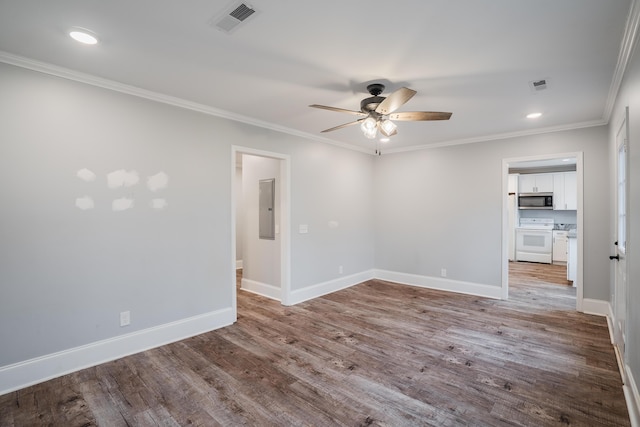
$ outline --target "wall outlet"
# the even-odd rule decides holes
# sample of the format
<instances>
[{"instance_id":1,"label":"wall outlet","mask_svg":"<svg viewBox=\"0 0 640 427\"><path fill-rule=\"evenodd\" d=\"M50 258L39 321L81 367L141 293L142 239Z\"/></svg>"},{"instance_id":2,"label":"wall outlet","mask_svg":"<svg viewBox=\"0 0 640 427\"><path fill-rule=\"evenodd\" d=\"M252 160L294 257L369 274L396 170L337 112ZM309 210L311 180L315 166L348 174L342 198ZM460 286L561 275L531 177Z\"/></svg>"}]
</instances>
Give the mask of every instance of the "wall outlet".
<instances>
[{"instance_id":1,"label":"wall outlet","mask_svg":"<svg viewBox=\"0 0 640 427\"><path fill-rule=\"evenodd\" d=\"M339 274L343 274L343 267L341 264L338 269Z\"/></svg>"},{"instance_id":2,"label":"wall outlet","mask_svg":"<svg viewBox=\"0 0 640 427\"><path fill-rule=\"evenodd\" d=\"M130 324L130 311L124 311L120 313L120 326L122 327L126 326Z\"/></svg>"},{"instance_id":3,"label":"wall outlet","mask_svg":"<svg viewBox=\"0 0 640 427\"><path fill-rule=\"evenodd\" d=\"M442 268L441 271L441 277L447 277L447 272L446 268Z\"/></svg>"}]
</instances>

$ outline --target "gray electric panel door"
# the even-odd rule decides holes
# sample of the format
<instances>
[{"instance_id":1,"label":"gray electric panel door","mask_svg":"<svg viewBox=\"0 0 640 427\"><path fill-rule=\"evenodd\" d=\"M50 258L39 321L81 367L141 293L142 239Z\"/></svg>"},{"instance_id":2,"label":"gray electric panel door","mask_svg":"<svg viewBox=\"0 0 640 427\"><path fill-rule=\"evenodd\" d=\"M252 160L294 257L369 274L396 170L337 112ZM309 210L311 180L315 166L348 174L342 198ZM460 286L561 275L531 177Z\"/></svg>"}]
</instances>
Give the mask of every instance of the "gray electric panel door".
<instances>
[{"instance_id":1,"label":"gray electric panel door","mask_svg":"<svg viewBox=\"0 0 640 427\"><path fill-rule=\"evenodd\" d=\"M275 240L275 213L274 209L275 197L275 179L259 180L259 238L264 239Z\"/></svg>"}]
</instances>

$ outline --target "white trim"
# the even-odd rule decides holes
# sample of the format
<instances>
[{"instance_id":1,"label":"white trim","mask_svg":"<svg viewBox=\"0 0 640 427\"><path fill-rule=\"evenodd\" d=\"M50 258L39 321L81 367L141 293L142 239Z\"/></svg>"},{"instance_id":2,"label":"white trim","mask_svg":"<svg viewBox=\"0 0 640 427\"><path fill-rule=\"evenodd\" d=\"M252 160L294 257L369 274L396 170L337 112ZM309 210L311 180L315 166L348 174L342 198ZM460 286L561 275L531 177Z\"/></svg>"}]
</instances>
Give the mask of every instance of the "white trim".
<instances>
[{"instance_id":1,"label":"white trim","mask_svg":"<svg viewBox=\"0 0 640 427\"><path fill-rule=\"evenodd\" d=\"M319 135L304 132L223 110L175 97L125 84L69 69L15 55L4 51L0 51L0 62L74 81L162 103L202 113L259 127L328 144L351 150L373 155L369 149L364 148L349 144L334 141Z\"/></svg>"},{"instance_id":2,"label":"white trim","mask_svg":"<svg viewBox=\"0 0 640 427\"><path fill-rule=\"evenodd\" d=\"M66 79L170 105L267 129L371 155L377 155L369 148L335 141L316 134L308 133L267 122L175 97L125 84L69 69L38 61L6 52L0 50L0 62ZM609 117L620 83L616 80L623 72L634 44L634 38L628 48L621 50L621 54L629 52L623 64L619 58L615 77L609 92L609 99L603 119L532 130L487 135L476 137L437 142L423 145L386 149L388 154L421 150L496 140L512 138L607 125Z\"/></svg>"},{"instance_id":3,"label":"white trim","mask_svg":"<svg viewBox=\"0 0 640 427\"><path fill-rule=\"evenodd\" d=\"M384 280L407 285L452 292L478 296L495 299L501 299L501 288L500 286L460 281L442 278L412 274L382 270L374 270L374 275L376 279Z\"/></svg>"},{"instance_id":4,"label":"white trim","mask_svg":"<svg viewBox=\"0 0 640 427\"><path fill-rule=\"evenodd\" d=\"M290 300L284 305L293 305L344 289L375 278L374 275L374 269L362 272L313 285L300 289L292 290Z\"/></svg>"},{"instance_id":5,"label":"white trim","mask_svg":"<svg viewBox=\"0 0 640 427\"><path fill-rule=\"evenodd\" d=\"M625 364L626 380L627 380L623 387L626 402L632 427L640 427L640 394L637 385L633 376L631 368Z\"/></svg>"},{"instance_id":6,"label":"white trim","mask_svg":"<svg viewBox=\"0 0 640 427\"><path fill-rule=\"evenodd\" d=\"M248 279L242 278L241 283L241 289L245 291L251 292L274 300L281 301L281 289L278 287L273 285L260 282Z\"/></svg>"},{"instance_id":7,"label":"white trim","mask_svg":"<svg viewBox=\"0 0 640 427\"><path fill-rule=\"evenodd\" d=\"M640 7L637 0L632 0L619 52L616 66L609 90L604 110L603 118L608 122L613 111L618 94L627 66L635 48L636 40L640 23Z\"/></svg>"},{"instance_id":8,"label":"white trim","mask_svg":"<svg viewBox=\"0 0 640 427\"><path fill-rule=\"evenodd\" d=\"M73 372L117 359L204 333L230 325L234 322L231 308L226 308L215 311L100 341L28 360L0 368L0 395L4 394L42 382Z\"/></svg>"},{"instance_id":9,"label":"white trim","mask_svg":"<svg viewBox=\"0 0 640 427\"><path fill-rule=\"evenodd\" d=\"M244 268L243 267L243 260L236 260L236 270Z\"/></svg>"},{"instance_id":10,"label":"white trim","mask_svg":"<svg viewBox=\"0 0 640 427\"><path fill-rule=\"evenodd\" d=\"M566 124L558 126L507 133L484 135L476 137L438 142L417 146L402 147L385 149L385 153L389 154L422 150L468 144L482 142L530 136L549 133L566 131L599 126L603 126L609 123L604 120L600 119L590 121Z\"/></svg>"},{"instance_id":11,"label":"white trim","mask_svg":"<svg viewBox=\"0 0 640 427\"><path fill-rule=\"evenodd\" d=\"M285 305L290 305L291 283L291 212L291 159L289 155L241 146L231 145L232 172L231 181L232 185L231 192L231 228L232 232L231 247L232 264L236 264L236 193L236 170L238 153L270 158L280 160L280 244L280 281L279 294L277 298ZM230 283L232 287L232 305L234 313L237 319L237 301L236 278L234 271ZM273 293L268 291L263 296L268 296Z\"/></svg>"},{"instance_id":12,"label":"white trim","mask_svg":"<svg viewBox=\"0 0 640 427\"><path fill-rule=\"evenodd\" d=\"M588 314L606 317L610 316L611 310L611 306L609 302L604 300L599 300L593 299L585 298L583 299L582 312Z\"/></svg>"},{"instance_id":13,"label":"white trim","mask_svg":"<svg viewBox=\"0 0 640 427\"><path fill-rule=\"evenodd\" d=\"M503 159L502 164L502 233L503 233L501 254L502 258L502 272L501 297L506 300L508 297L508 263L509 263L507 251L508 245L508 219L507 215L508 205L508 172L510 164L525 161L532 161L576 157L577 199L577 223L576 227L577 243L577 275L574 285L576 288L576 311L583 312L584 293L583 286L583 280L584 252L583 247L584 237L584 152L569 152L567 153L553 153L530 156Z\"/></svg>"}]
</instances>

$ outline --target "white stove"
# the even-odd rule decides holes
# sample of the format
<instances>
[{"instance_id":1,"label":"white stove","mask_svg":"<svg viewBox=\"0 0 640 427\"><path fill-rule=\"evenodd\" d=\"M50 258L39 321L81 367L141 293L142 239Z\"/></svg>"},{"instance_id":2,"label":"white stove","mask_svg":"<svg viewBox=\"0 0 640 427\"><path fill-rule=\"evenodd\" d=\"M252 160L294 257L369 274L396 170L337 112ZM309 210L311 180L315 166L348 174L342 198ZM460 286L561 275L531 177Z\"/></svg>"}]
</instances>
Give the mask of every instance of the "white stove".
<instances>
[{"instance_id":1,"label":"white stove","mask_svg":"<svg viewBox=\"0 0 640 427\"><path fill-rule=\"evenodd\" d=\"M551 218L521 218L519 226L516 229L516 261L524 261L545 263L552 264L552 232L554 225L554 220Z\"/></svg>"},{"instance_id":2,"label":"white stove","mask_svg":"<svg viewBox=\"0 0 640 427\"><path fill-rule=\"evenodd\" d=\"M553 230L554 226L554 220L551 218L520 218L520 225L516 228L537 229L544 229Z\"/></svg>"}]
</instances>

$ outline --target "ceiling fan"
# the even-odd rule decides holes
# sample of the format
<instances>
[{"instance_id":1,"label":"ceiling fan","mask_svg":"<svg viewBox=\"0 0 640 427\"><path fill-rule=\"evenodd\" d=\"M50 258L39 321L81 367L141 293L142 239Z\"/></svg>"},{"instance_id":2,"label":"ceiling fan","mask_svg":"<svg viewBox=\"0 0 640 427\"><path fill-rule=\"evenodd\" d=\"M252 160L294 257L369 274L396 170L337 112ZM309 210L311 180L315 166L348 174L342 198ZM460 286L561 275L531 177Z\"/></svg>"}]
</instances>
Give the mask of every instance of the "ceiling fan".
<instances>
[{"instance_id":1,"label":"ceiling fan","mask_svg":"<svg viewBox=\"0 0 640 427\"><path fill-rule=\"evenodd\" d=\"M366 87L371 96L362 100L360 104L360 111L351 110L316 104L309 105L310 107L345 113L360 116L358 120L323 130L323 133L341 129L359 123L366 138L375 139L378 129L381 134L387 137L397 134L397 125L391 120L408 121L419 121L448 120L453 113L447 112L430 112L426 111L416 112L394 112L412 98L417 92L404 86L386 97L380 95L386 87L380 83L372 83Z\"/></svg>"}]
</instances>

